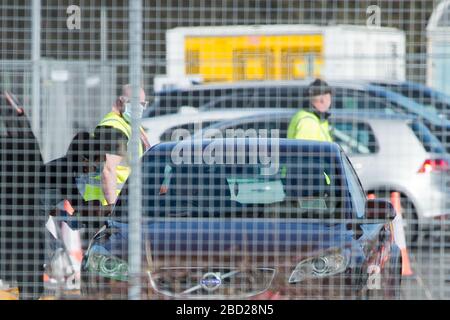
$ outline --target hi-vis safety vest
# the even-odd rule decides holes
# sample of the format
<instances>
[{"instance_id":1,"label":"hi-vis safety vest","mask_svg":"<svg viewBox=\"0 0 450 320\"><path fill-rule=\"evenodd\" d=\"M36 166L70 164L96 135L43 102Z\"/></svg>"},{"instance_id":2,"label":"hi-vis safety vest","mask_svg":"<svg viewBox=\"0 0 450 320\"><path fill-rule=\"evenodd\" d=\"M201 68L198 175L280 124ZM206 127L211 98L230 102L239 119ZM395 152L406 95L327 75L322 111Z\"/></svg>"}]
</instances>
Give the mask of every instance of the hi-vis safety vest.
<instances>
[{"instance_id":1,"label":"hi-vis safety vest","mask_svg":"<svg viewBox=\"0 0 450 320\"><path fill-rule=\"evenodd\" d=\"M86 201L97 200L101 201L102 205L106 205L108 204L103 193L101 178L101 172L94 175L96 176L89 177L84 185L83 198ZM110 112L105 116L97 126L98 127L102 126L115 128L122 132L128 139L128 144L130 140L132 130L130 124L124 120L124 118L114 112ZM130 167L122 165L118 165L116 169L117 185L116 193L118 196L131 171ZM139 151L139 157L142 157L144 150L144 146L141 140ZM142 133L143 128L140 128Z\"/></svg>"},{"instance_id":2,"label":"hi-vis safety vest","mask_svg":"<svg viewBox=\"0 0 450 320\"><path fill-rule=\"evenodd\" d=\"M318 116L311 112L301 110L295 114L290 123L288 128L287 139L299 139L321 141L329 142L333 142L330 132L328 121L326 120L321 121Z\"/></svg>"}]
</instances>

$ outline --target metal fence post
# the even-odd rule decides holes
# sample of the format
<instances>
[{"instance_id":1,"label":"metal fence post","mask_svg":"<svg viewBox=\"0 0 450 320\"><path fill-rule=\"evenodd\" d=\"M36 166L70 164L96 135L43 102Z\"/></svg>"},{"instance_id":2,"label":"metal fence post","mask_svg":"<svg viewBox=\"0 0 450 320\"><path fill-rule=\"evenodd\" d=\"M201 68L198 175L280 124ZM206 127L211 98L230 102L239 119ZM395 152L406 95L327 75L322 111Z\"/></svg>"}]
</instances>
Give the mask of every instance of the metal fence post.
<instances>
[{"instance_id":1,"label":"metal fence post","mask_svg":"<svg viewBox=\"0 0 450 320\"><path fill-rule=\"evenodd\" d=\"M139 161L139 146L140 142L139 121L137 118L138 110L141 74L142 58L142 0L130 0L129 6L129 78L132 89L132 96L131 100L132 108L132 134L130 143L131 155L131 171L129 188L129 240L128 244L129 248L129 287L128 298L131 300L139 300L141 291L140 279L141 273L141 206L141 175Z\"/></svg>"},{"instance_id":2,"label":"metal fence post","mask_svg":"<svg viewBox=\"0 0 450 320\"><path fill-rule=\"evenodd\" d=\"M36 135L40 137L40 69L40 61L41 53L40 55L41 39L41 0L32 0L32 44L31 48L32 72L32 119L31 117L32 125L32 129L37 133Z\"/></svg>"}]
</instances>

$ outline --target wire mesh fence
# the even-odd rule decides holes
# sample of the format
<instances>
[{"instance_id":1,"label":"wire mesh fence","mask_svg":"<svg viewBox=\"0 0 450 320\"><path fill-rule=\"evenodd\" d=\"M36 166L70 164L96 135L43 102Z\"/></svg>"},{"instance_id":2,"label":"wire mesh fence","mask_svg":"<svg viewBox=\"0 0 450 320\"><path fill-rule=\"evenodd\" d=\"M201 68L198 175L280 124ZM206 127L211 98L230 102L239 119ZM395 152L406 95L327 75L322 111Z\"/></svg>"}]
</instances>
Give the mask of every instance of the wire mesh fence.
<instances>
[{"instance_id":1,"label":"wire mesh fence","mask_svg":"<svg viewBox=\"0 0 450 320\"><path fill-rule=\"evenodd\" d=\"M0 3L0 170L0 299L361 299L448 299L450 295L449 240L450 124L450 87L447 75L450 64L450 1L412 1L188 0L80 1L50 0L7 1ZM311 87L315 77L326 81Z\"/></svg>"}]
</instances>

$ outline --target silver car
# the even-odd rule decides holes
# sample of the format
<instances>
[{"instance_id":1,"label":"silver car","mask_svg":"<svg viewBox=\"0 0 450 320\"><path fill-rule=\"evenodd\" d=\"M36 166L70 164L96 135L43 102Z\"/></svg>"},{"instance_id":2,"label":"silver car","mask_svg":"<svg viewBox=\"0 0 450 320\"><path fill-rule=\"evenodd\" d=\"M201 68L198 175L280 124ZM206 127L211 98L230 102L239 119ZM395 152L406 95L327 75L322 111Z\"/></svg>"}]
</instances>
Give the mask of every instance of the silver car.
<instances>
[{"instance_id":1,"label":"silver car","mask_svg":"<svg viewBox=\"0 0 450 320\"><path fill-rule=\"evenodd\" d=\"M247 116L251 116L265 113L268 109L258 108L226 109L227 110L214 110L201 112L196 108L184 106L177 113L149 118L145 118L141 120L141 124L147 134L150 145L155 145L161 142L171 141L177 134L181 134L184 132L188 132L191 136L203 128L224 120L229 120Z\"/></svg>"},{"instance_id":2,"label":"silver car","mask_svg":"<svg viewBox=\"0 0 450 320\"><path fill-rule=\"evenodd\" d=\"M426 126L412 116L396 115L389 115L378 113L334 111L330 119L333 129L334 140L339 144L348 155L367 193L375 194L376 197L389 199L392 192L398 191L401 196L401 202L408 242L413 245L418 239L418 235L427 235L427 230L433 225L433 220L439 220L445 218L450 212L450 201L447 202L448 195L447 186L450 182L449 157L440 141L430 133ZM265 114L221 122L204 129L203 138L210 138L209 133L215 135L217 131L223 132L227 129L241 129L245 131L251 128L253 132L258 132L262 129L269 130L279 130L279 137L286 137L288 124L296 111L284 109L268 109ZM270 136L270 131L266 134Z\"/></svg>"}]
</instances>

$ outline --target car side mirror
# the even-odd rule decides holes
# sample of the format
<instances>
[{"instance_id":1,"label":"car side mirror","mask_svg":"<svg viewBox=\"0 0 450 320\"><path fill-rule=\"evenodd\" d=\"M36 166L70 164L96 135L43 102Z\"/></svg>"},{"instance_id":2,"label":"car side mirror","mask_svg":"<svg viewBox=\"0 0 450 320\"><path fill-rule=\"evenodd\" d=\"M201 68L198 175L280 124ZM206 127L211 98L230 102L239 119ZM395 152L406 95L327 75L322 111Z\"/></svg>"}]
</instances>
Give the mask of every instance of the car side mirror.
<instances>
[{"instance_id":1,"label":"car side mirror","mask_svg":"<svg viewBox=\"0 0 450 320\"><path fill-rule=\"evenodd\" d=\"M374 220L391 221L396 217L396 211L391 203L391 202L385 200L379 199L367 199L365 206L365 213L366 219L370 220Z\"/></svg>"}]
</instances>

